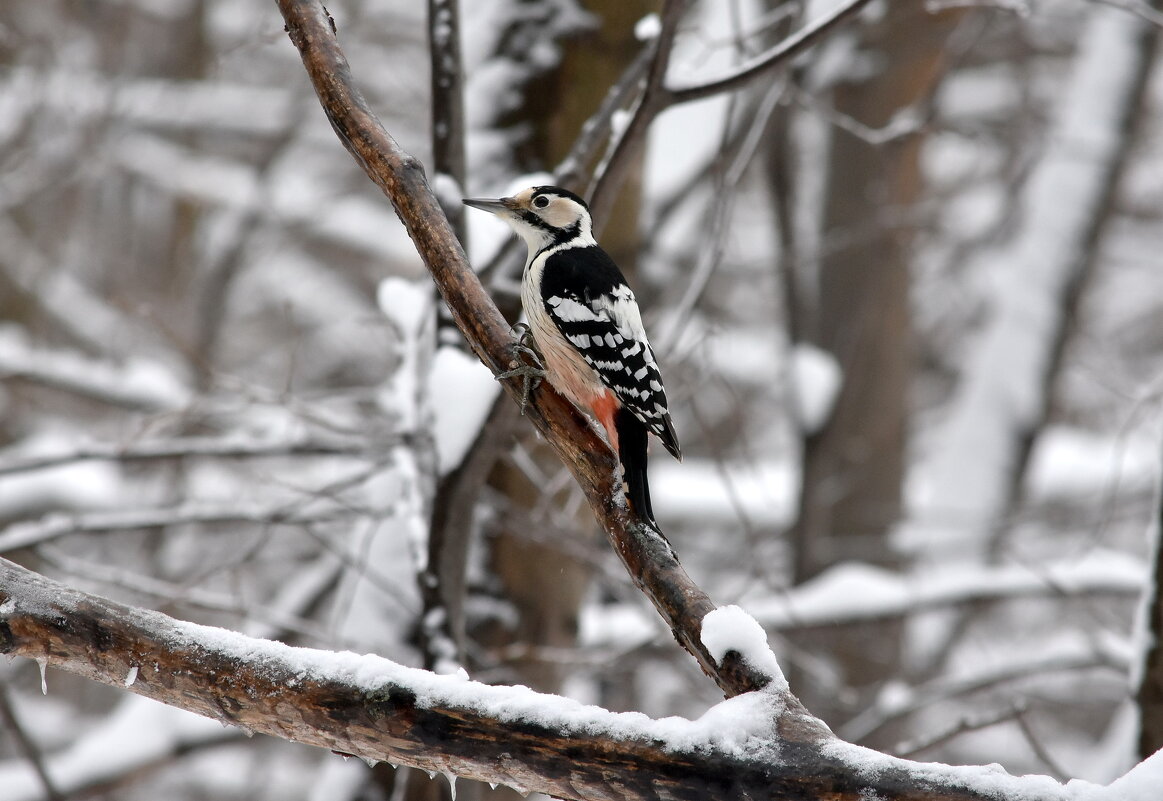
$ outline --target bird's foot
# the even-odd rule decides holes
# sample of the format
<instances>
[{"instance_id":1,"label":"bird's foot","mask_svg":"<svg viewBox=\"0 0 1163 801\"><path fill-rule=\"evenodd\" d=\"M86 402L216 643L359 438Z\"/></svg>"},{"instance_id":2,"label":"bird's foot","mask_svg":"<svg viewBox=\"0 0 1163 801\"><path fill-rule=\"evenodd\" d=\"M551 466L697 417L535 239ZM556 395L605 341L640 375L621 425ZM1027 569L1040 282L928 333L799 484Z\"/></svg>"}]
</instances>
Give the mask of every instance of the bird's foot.
<instances>
[{"instance_id":1,"label":"bird's foot","mask_svg":"<svg viewBox=\"0 0 1163 801\"><path fill-rule=\"evenodd\" d=\"M540 357L533 345L533 340L528 326L519 322L513 329L517 337L517 343L514 347L514 351L532 361L534 364L522 363L516 359L509 363L510 369L495 375L496 380L501 380L519 376L523 378L520 410L523 417L527 407L530 394L541 382L546 377L546 372L542 366Z\"/></svg>"}]
</instances>

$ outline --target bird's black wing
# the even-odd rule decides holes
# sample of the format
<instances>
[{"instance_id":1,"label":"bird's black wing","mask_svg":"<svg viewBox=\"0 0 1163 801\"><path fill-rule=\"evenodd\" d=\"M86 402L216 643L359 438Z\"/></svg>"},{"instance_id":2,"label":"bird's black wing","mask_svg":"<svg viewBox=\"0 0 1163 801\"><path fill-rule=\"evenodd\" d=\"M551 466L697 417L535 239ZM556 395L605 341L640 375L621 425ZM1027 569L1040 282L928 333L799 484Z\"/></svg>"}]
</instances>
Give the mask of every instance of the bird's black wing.
<instances>
[{"instance_id":1,"label":"bird's black wing","mask_svg":"<svg viewBox=\"0 0 1163 801\"><path fill-rule=\"evenodd\" d=\"M543 269L541 291L546 311L557 327L625 406L653 432L676 458L682 457L670 417L662 378L644 329L635 296L612 259L599 246L564 248L549 255Z\"/></svg>"}]
</instances>

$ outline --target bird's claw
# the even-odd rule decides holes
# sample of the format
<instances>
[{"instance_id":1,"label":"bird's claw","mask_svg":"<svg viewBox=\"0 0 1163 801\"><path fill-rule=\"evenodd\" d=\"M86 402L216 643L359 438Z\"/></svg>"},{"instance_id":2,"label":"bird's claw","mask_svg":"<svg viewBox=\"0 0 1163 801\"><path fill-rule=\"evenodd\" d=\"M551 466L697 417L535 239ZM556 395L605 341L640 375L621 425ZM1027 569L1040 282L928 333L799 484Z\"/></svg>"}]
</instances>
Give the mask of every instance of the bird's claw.
<instances>
[{"instance_id":1,"label":"bird's claw","mask_svg":"<svg viewBox=\"0 0 1163 801\"><path fill-rule=\"evenodd\" d=\"M517 360L510 361L510 369L506 371L496 374L495 379L500 380L521 376L523 380L520 407L521 415L524 416L530 395L547 375L541 364L540 356L534 348L531 334L528 326L523 323L518 323L513 329L517 337L517 343L513 346L515 351L531 360L533 364L522 363Z\"/></svg>"}]
</instances>

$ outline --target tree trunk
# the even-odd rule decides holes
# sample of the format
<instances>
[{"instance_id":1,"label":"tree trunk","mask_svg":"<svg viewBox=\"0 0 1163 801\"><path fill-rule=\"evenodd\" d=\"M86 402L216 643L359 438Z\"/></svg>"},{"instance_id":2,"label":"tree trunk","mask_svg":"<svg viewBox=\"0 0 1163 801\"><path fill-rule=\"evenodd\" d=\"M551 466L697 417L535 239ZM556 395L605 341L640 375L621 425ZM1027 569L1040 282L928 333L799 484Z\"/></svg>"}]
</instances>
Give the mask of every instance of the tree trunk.
<instances>
[{"instance_id":1,"label":"tree trunk","mask_svg":"<svg viewBox=\"0 0 1163 801\"><path fill-rule=\"evenodd\" d=\"M794 581L799 584L839 561L856 560L882 565L895 565L886 537L901 513L909 387L912 366L909 263L915 226L909 215L922 190L919 157L923 136L913 133L886 143L871 143L842 128L833 128L827 185L813 337L816 344L834 356L843 370L843 383L829 422L805 442L799 518L794 528ZM835 110L874 130L886 126L896 114L926 100L944 64L943 47L960 14L927 14L919 4L892 4L881 20L862 29L859 57L885 66L873 76L841 83L834 92ZM864 697L897 671L901 628L889 625L809 636L804 644L832 655L841 681ZM826 721L837 724L845 715L834 688L814 688L807 682L797 688Z\"/></svg>"}]
</instances>

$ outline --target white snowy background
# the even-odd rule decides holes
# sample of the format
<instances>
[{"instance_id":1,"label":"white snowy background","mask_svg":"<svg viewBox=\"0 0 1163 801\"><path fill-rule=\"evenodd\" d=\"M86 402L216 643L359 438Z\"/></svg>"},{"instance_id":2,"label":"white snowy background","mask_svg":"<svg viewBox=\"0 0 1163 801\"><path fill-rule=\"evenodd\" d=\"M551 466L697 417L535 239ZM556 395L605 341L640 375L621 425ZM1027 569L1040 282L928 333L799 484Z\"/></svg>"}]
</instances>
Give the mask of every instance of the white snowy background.
<instances>
[{"instance_id":1,"label":"white snowy background","mask_svg":"<svg viewBox=\"0 0 1163 801\"><path fill-rule=\"evenodd\" d=\"M529 685L568 696L542 713L583 718L627 711L697 722L608 717L610 727L658 726L670 736L746 737L761 715L738 702L703 716L721 699L630 582L562 470L514 413L491 416L497 384L440 330L434 291L392 208L343 150L322 114L274 4L205 0L10 0L0 7L0 555L81 588L179 617L297 646L378 654L406 667L423 666L421 574L437 485L471 451L486 420L501 432L503 469L525 481L491 480L474 503L465 590L466 668L477 682ZM1163 69L1138 64L1134 36L1162 21L1109 3L1031 2L968 4L958 58L942 78L923 130L920 200L905 211L918 231L909 253L914 336L903 513L888 526L896 566L858 552L793 586L788 530L797 516L804 437L825 426L844 373L827 352L790 338L768 172L736 148L723 178L724 128L741 114L724 96L674 108L656 120L643 159L634 281L665 375L686 460L677 464L658 448L651 469L655 513L692 576L718 603L736 605L762 624L779 664L838 701L837 735L899 756L1109 783L1137 763L1135 689L1146 643L1140 606L1158 533L1163 367ZM58 798L293 799L420 798L421 790L380 767L236 730L18 659L0 663L0 801ZM529 77L558 67L563 38L590 24L572 0L462 3L469 196L497 195L535 181L527 124L511 124ZM404 0L329 3L359 86L403 148L429 162L428 63L423 4ZM828 140L845 123L829 110L829 87L845 73L875 74L879 64L853 54L854 35L885 12L879 4L796 63L801 89L785 103L796 148L798 271L807 278L829 242L820 232ZM671 73L676 86L719 74L741 60L735 33L771 23L760 2L700 3L682 32ZM872 688L846 686L828 639L877 635L899 636L898 674ZM566 644L535 639L543 585L513 588L513 535L535 554L547 587L577 596ZM745 640L752 659L778 673L745 617L728 611L703 637L710 649ZM502 226L468 214L471 260L487 265L509 237ZM1149 74L1139 128L1129 131L1118 116L1137 68ZM511 258L487 273L490 289L511 306L516 276ZM1089 258L1076 307L1063 300L1082 258ZM1147 800L1155 778L1127 781L1123 798ZM1101 192L1114 160L1127 164L1111 198ZM516 690L498 705L544 703ZM807 20L839 4L810 2ZM656 34L656 19L645 17L637 36ZM460 783L460 798L492 793Z\"/></svg>"}]
</instances>

